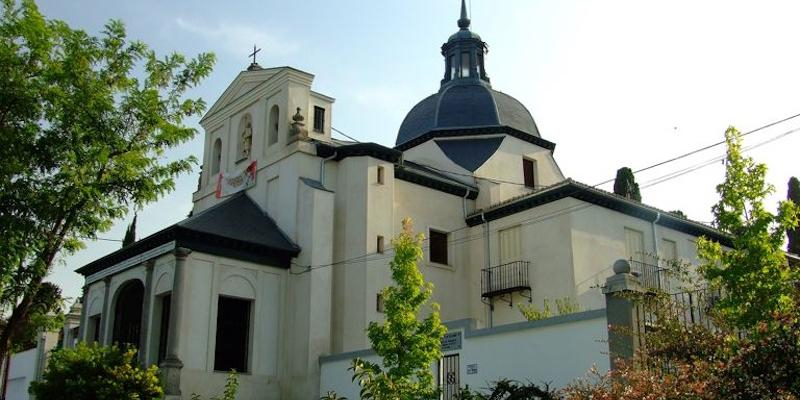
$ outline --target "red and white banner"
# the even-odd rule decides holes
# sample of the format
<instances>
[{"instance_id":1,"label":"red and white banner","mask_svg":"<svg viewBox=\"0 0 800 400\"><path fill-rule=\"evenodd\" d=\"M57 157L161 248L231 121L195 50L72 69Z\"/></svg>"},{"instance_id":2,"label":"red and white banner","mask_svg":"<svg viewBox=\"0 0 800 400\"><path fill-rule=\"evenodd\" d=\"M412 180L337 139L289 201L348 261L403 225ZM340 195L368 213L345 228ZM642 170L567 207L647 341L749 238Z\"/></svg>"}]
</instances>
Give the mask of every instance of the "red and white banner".
<instances>
[{"instance_id":1,"label":"red and white banner","mask_svg":"<svg viewBox=\"0 0 800 400\"><path fill-rule=\"evenodd\" d=\"M257 161L252 161L245 169L232 173L220 173L218 177L216 193L217 198L228 196L254 186L256 182Z\"/></svg>"}]
</instances>

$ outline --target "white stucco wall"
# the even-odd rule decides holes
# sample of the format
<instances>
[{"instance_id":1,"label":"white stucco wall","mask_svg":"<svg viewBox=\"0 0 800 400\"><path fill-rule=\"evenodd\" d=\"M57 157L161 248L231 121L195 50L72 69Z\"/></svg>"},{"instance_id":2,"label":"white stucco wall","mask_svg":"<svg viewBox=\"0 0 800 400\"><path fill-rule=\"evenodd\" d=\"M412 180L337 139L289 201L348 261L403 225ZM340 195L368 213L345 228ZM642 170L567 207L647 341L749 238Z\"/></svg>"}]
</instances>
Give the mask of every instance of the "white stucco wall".
<instances>
[{"instance_id":1,"label":"white stucco wall","mask_svg":"<svg viewBox=\"0 0 800 400\"><path fill-rule=\"evenodd\" d=\"M37 355L38 351L34 348L19 353L13 354L10 361L6 391L6 396L7 400L26 400L30 398L28 391L30 384L34 379L36 372Z\"/></svg>"},{"instance_id":2,"label":"white stucco wall","mask_svg":"<svg viewBox=\"0 0 800 400\"><path fill-rule=\"evenodd\" d=\"M451 322L449 332L462 332L462 348L444 353L459 355L460 386L479 390L488 386L491 382L504 378L539 384L548 383L554 388L559 388L585 376L594 365L601 374L609 369L606 343L608 334L604 309L532 322L526 322L490 329L471 329L466 321ZM374 362L381 360L370 349L321 358L320 396L331 390L351 400L359 399L359 386L352 381L352 371L348 371L353 358L357 357ZM476 373L467 373L468 364L478 368ZM433 371L438 371L438 365L432 365Z\"/></svg>"}]
</instances>

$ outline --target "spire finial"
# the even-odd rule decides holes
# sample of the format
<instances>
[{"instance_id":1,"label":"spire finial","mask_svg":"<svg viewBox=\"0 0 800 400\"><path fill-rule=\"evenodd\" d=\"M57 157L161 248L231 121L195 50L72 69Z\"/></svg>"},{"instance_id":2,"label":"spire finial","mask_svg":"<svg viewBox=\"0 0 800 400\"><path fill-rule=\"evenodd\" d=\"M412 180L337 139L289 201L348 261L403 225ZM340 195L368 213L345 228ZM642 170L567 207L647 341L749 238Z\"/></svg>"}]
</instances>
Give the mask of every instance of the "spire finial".
<instances>
[{"instance_id":1,"label":"spire finial","mask_svg":"<svg viewBox=\"0 0 800 400\"><path fill-rule=\"evenodd\" d=\"M458 27L464 30L468 29L470 25L470 20L467 15L466 2L466 0L462 0L461 5L461 15L459 20L458 21Z\"/></svg>"}]
</instances>

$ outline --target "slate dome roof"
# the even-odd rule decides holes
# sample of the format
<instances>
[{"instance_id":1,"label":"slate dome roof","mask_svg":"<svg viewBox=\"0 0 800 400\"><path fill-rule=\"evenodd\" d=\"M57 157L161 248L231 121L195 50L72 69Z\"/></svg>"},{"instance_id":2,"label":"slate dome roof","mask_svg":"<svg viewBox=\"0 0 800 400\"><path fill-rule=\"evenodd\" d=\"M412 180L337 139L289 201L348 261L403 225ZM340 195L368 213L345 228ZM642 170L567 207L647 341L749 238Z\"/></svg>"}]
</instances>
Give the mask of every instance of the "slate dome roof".
<instances>
[{"instance_id":1,"label":"slate dome roof","mask_svg":"<svg viewBox=\"0 0 800 400\"><path fill-rule=\"evenodd\" d=\"M532 115L522 103L507 94L494 90L485 83L474 81L444 86L440 91L424 99L411 109L401 124L396 141L397 146L435 130L475 128L480 127L507 126L536 137L541 137Z\"/></svg>"}]
</instances>

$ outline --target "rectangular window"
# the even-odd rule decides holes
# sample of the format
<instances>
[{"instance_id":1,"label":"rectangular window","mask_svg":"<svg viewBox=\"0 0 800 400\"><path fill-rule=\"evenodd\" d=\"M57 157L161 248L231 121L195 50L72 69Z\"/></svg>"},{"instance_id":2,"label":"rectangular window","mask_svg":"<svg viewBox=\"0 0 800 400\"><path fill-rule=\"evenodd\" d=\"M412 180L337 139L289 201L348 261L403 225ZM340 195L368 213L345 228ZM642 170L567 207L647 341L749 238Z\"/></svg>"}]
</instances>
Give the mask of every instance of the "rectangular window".
<instances>
[{"instance_id":1,"label":"rectangular window","mask_svg":"<svg viewBox=\"0 0 800 400\"><path fill-rule=\"evenodd\" d=\"M160 305L161 311L159 331L158 354L158 363L160 364L166 357L167 343L168 339L171 304L171 294L168 294L161 297Z\"/></svg>"},{"instance_id":2,"label":"rectangular window","mask_svg":"<svg viewBox=\"0 0 800 400\"><path fill-rule=\"evenodd\" d=\"M220 296L218 300L214 369L218 371L226 371L235 370L241 373L247 373L249 342L251 301Z\"/></svg>"},{"instance_id":3,"label":"rectangular window","mask_svg":"<svg viewBox=\"0 0 800 400\"><path fill-rule=\"evenodd\" d=\"M89 342L99 342L100 340L101 324L102 326L101 315L97 314L89 317L88 326L88 336L87 338Z\"/></svg>"},{"instance_id":4,"label":"rectangular window","mask_svg":"<svg viewBox=\"0 0 800 400\"><path fill-rule=\"evenodd\" d=\"M456 55L452 55L450 58L450 79L454 79L457 78L458 66L457 62Z\"/></svg>"},{"instance_id":5,"label":"rectangular window","mask_svg":"<svg viewBox=\"0 0 800 400\"><path fill-rule=\"evenodd\" d=\"M376 296L376 311L380 313L384 313L385 308L384 305L384 299L382 293L378 293Z\"/></svg>"},{"instance_id":6,"label":"rectangular window","mask_svg":"<svg viewBox=\"0 0 800 400\"><path fill-rule=\"evenodd\" d=\"M314 118L313 129L315 132L324 133L325 117L325 109L317 106L314 106Z\"/></svg>"},{"instance_id":7,"label":"rectangular window","mask_svg":"<svg viewBox=\"0 0 800 400\"><path fill-rule=\"evenodd\" d=\"M461 54L461 71L460 73L461 77L469 77L470 75L470 55L468 52L464 52L462 53Z\"/></svg>"},{"instance_id":8,"label":"rectangular window","mask_svg":"<svg viewBox=\"0 0 800 400\"><path fill-rule=\"evenodd\" d=\"M643 232L635 230L629 228L625 228L626 252L629 259L643 263L645 258L644 249L644 236Z\"/></svg>"},{"instance_id":9,"label":"rectangular window","mask_svg":"<svg viewBox=\"0 0 800 400\"><path fill-rule=\"evenodd\" d=\"M377 169L377 183L380 184L384 184L384 167L382 166L378 166Z\"/></svg>"},{"instance_id":10,"label":"rectangular window","mask_svg":"<svg viewBox=\"0 0 800 400\"><path fill-rule=\"evenodd\" d=\"M661 245L661 252L662 266L667 267L671 265L671 263L678 259L677 248L677 244L675 241L663 238Z\"/></svg>"},{"instance_id":11,"label":"rectangular window","mask_svg":"<svg viewBox=\"0 0 800 400\"><path fill-rule=\"evenodd\" d=\"M529 188L535 188L536 181L535 178L535 170L536 165L534 160L527 159L523 159L523 165L524 185Z\"/></svg>"},{"instance_id":12,"label":"rectangular window","mask_svg":"<svg viewBox=\"0 0 800 400\"><path fill-rule=\"evenodd\" d=\"M384 252L384 238L382 235L378 235L377 237L376 252L380 254L383 254Z\"/></svg>"},{"instance_id":13,"label":"rectangular window","mask_svg":"<svg viewBox=\"0 0 800 400\"><path fill-rule=\"evenodd\" d=\"M516 226L508 229L500 230L498 235L500 244L500 263L504 264L516 261L521 261L521 246L520 227Z\"/></svg>"},{"instance_id":14,"label":"rectangular window","mask_svg":"<svg viewBox=\"0 0 800 400\"><path fill-rule=\"evenodd\" d=\"M429 237L430 261L435 263L447 265L448 263L448 237L447 233L431 230L429 230Z\"/></svg>"}]
</instances>

